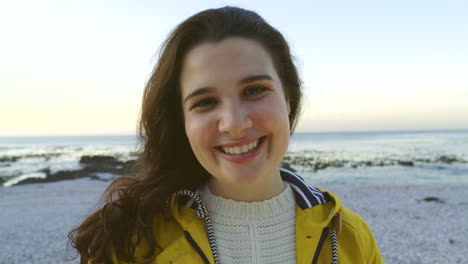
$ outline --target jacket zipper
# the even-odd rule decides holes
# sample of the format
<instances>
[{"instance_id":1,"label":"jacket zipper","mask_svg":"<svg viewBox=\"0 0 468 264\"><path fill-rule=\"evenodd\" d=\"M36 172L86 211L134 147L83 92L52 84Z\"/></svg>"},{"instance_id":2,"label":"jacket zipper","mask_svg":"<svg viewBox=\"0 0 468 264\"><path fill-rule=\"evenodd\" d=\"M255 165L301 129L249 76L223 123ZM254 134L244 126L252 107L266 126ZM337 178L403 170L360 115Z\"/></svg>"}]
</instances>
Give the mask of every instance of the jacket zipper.
<instances>
[{"instance_id":1,"label":"jacket zipper","mask_svg":"<svg viewBox=\"0 0 468 264\"><path fill-rule=\"evenodd\" d=\"M315 252L314 257L312 261L312 264L316 264L318 260L321 250L326 239L328 235L330 228L327 226L323 228L321 236Z\"/></svg>"},{"instance_id":2,"label":"jacket zipper","mask_svg":"<svg viewBox=\"0 0 468 264\"><path fill-rule=\"evenodd\" d=\"M210 264L210 263L207 257L190 234L188 231L184 231L184 235L193 248L194 248L201 257L204 260L205 264Z\"/></svg>"}]
</instances>

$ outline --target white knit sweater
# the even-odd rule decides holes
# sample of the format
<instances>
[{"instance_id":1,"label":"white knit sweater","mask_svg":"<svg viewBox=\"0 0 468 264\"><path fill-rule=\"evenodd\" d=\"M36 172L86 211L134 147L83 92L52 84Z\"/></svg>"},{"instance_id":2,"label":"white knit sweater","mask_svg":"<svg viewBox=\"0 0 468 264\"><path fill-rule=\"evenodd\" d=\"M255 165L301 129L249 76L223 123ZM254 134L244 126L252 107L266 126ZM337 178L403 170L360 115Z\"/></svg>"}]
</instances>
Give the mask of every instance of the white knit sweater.
<instances>
[{"instance_id":1,"label":"white knit sweater","mask_svg":"<svg viewBox=\"0 0 468 264\"><path fill-rule=\"evenodd\" d=\"M275 197L271 199L259 202L241 202L216 196L211 193L207 187L200 193L201 198L206 205L213 223L213 228L215 233L216 243L222 264L240 263L296 263L295 234L295 199L293 191L287 182L286 187L284 191Z\"/></svg>"}]
</instances>

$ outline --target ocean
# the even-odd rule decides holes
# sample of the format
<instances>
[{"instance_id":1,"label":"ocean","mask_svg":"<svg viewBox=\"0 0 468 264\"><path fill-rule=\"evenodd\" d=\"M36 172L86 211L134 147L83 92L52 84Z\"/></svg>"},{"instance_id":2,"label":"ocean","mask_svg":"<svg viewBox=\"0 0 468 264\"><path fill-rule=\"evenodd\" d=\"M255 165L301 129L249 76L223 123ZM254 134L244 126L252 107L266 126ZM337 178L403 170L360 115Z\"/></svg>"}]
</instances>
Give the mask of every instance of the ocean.
<instances>
[{"instance_id":1,"label":"ocean","mask_svg":"<svg viewBox=\"0 0 468 264\"><path fill-rule=\"evenodd\" d=\"M315 185L326 184L454 184L468 184L468 131L393 131L391 132L356 132L334 133L297 133L292 136L289 149L284 162L302 176L310 183ZM136 136L128 135L120 136L78 136L42 137L0 137L0 178L5 188L27 178L44 178L48 175L63 171L70 171L84 169L80 159L85 156L109 156L123 162L135 159L138 148Z\"/></svg>"}]
</instances>

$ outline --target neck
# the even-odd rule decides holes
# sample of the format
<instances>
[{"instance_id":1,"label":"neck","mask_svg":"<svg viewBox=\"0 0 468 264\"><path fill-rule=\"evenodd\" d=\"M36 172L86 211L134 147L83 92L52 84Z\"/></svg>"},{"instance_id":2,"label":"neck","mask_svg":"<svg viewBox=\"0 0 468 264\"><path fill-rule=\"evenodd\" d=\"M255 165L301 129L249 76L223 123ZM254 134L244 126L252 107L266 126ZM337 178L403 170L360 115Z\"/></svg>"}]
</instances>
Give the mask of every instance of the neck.
<instances>
[{"instance_id":1,"label":"neck","mask_svg":"<svg viewBox=\"0 0 468 264\"><path fill-rule=\"evenodd\" d=\"M262 201L270 199L276 196L284 191L285 187L282 180L282 179L278 169L272 176L273 177L268 177L267 181L264 181L252 183L224 183L217 181L217 179L213 177L209 180L208 185L211 191L214 195L222 197L227 199L231 199L237 201Z\"/></svg>"}]
</instances>

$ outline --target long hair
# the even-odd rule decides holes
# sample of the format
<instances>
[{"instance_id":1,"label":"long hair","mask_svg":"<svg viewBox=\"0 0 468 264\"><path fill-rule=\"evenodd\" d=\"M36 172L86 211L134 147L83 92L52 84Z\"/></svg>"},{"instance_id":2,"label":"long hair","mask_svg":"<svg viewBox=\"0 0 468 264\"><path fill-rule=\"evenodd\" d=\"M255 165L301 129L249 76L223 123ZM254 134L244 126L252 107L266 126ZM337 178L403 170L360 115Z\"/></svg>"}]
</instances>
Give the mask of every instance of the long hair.
<instances>
[{"instance_id":1,"label":"long hair","mask_svg":"<svg viewBox=\"0 0 468 264\"><path fill-rule=\"evenodd\" d=\"M242 37L258 41L272 57L275 68L281 81L290 106L289 120L293 132L300 112L301 98L301 83L287 43L279 31L271 26L255 12L235 7L227 7L206 10L192 16L177 26L162 45L157 63L146 85L143 97L139 128L139 138L143 149L138 159L138 171L136 177L120 177L111 184L103 195L102 202L103 206L90 216L69 234L71 243L81 257L81 263L86 263L91 259L96 263L111 263L111 255L123 261L136 262L134 255L137 246L143 239L148 244L148 251L145 257L149 261L154 258L157 246L153 236L152 223L155 216L165 210L166 201L172 193L182 188L195 189L208 180L209 174L200 164L192 151L185 133L180 86L180 73L184 57L196 45L206 42L217 42L229 37Z\"/></svg>"}]
</instances>

